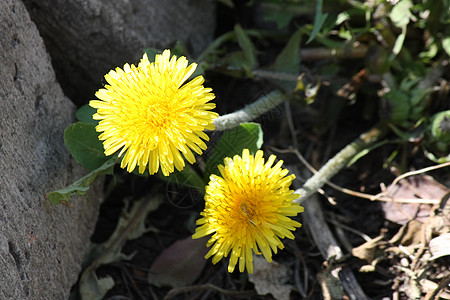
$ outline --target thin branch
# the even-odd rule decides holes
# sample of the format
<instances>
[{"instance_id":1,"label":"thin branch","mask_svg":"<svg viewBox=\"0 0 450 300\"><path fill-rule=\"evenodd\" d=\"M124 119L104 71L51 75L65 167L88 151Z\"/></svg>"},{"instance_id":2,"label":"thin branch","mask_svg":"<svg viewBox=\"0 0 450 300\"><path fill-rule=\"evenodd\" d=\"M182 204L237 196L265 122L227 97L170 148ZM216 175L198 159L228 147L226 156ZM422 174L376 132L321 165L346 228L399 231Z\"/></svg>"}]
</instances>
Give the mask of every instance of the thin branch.
<instances>
[{"instance_id":1,"label":"thin branch","mask_svg":"<svg viewBox=\"0 0 450 300\"><path fill-rule=\"evenodd\" d=\"M329 186L342 193L356 197L373 201L393 202L400 203L427 204L439 204L442 199L435 199L413 198L393 198L388 196L384 196L385 192L375 195L360 192L349 189L338 185L330 181L326 181L325 184ZM279 149L275 147L269 146L272 150L281 153L291 153L295 154L300 161L311 173L315 174L318 172L304 157L297 149ZM418 171L427 172L442 167L441 165L437 165L412 172L417 172L422 173ZM325 196L325 192L321 189L316 190L321 194Z\"/></svg>"},{"instance_id":2,"label":"thin branch","mask_svg":"<svg viewBox=\"0 0 450 300\"><path fill-rule=\"evenodd\" d=\"M320 170L304 183L303 187L295 191L296 195L300 193L301 197L293 201L300 203L306 200L306 199L320 188L345 166L356 154L365 149L378 140L387 133L388 128L385 123L381 123L360 136L357 140L348 145L327 162Z\"/></svg>"},{"instance_id":3,"label":"thin branch","mask_svg":"<svg viewBox=\"0 0 450 300\"><path fill-rule=\"evenodd\" d=\"M359 44L351 49L345 48L341 48L333 49L321 47L322 48L308 48L300 50L300 56L303 61L321 60L322 59L336 58L340 59L345 58L362 58L366 56L368 50L368 46L364 44Z\"/></svg>"},{"instance_id":4,"label":"thin branch","mask_svg":"<svg viewBox=\"0 0 450 300\"><path fill-rule=\"evenodd\" d=\"M395 178L394 180L386 191L378 194L374 196L369 200L377 200L382 197L388 194L396 185L399 181L407 177L416 175L424 173L430 171L445 167L450 166L450 162L446 162L441 164L428 167L418 170L405 173Z\"/></svg>"},{"instance_id":5,"label":"thin branch","mask_svg":"<svg viewBox=\"0 0 450 300\"><path fill-rule=\"evenodd\" d=\"M235 127L242 123L248 122L258 117L272 109L288 99L280 90L275 90L260 98L253 103L235 112L221 116L214 120L215 131L221 131L230 129Z\"/></svg>"},{"instance_id":6,"label":"thin branch","mask_svg":"<svg viewBox=\"0 0 450 300\"><path fill-rule=\"evenodd\" d=\"M308 196L309 201L306 201L302 204L305 208L304 214L305 222L305 226L309 229L316 244L325 260L330 261L341 259L344 255L338 243L334 237L326 221L318 199L317 194L313 193ZM336 278L336 282L340 282L347 293L352 300L365 300L369 298L364 293L351 270L346 267L337 266L330 271L332 277ZM296 175L300 174L299 169L295 166L287 167ZM296 183L294 180L294 186Z\"/></svg>"}]
</instances>

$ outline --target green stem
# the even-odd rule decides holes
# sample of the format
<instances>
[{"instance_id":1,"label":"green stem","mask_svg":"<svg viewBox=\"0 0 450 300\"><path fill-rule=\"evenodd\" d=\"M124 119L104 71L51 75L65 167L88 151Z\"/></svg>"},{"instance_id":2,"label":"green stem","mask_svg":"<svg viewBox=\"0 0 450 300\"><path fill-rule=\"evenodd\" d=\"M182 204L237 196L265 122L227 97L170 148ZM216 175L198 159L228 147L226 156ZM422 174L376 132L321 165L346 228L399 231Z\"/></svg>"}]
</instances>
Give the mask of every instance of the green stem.
<instances>
[{"instance_id":1,"label":"green stem","mask_svg":"<svg viewBox=\"0 0 450 300\"><path fill-rule=\"evenodd\" d=\"M288 99L285 94L278 90L274 90L268 94L258 99L258 100L242 109L232 113L221 116L214 120L215 130L220 131L227 130L235 127L242 123L248 122L258 117L272 109L286 100Z\"/></svg>"},{"instance_id":2,"label":"green stem","mask_svg":"<svg viewBox=\"0 0 450 300\"><path fill-rule=\"evenodd\" d=\"M332 158L314 175L305 182L302 188L296 190L295 193L302 196L293 202L301 203L314 193L325 184L325 182L329 180L342 169L343 169L352 158L361 151L367 148L382 137L388 132L388 126L384 123L379 123L379 124L362 135L339 152Z\"/></svg>"}]
</instances>

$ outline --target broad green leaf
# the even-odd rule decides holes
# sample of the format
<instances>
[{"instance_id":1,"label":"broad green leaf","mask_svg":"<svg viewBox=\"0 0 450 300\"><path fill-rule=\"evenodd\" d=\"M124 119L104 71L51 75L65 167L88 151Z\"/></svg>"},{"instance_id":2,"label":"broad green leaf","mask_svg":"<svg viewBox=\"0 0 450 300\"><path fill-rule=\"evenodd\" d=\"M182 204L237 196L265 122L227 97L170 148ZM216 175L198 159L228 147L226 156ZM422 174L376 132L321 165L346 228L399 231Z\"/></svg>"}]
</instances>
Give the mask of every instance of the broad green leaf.
<instances>
[{"instance_id":1,"label":"broad green leaf","mask_svg":"<svg viewBox=\"0 0 450 300\"><path fill-rule=\"evenodd\" d=\"M302 15L308 15L313 14L314 10L314 1L297 1L275 0L262 0L258 2L258 8L260 12L264 21L269 22L275 22L279 30L288 26L292 19L297 16Z\"/></svg>"},{"instance_id":2,"label":"broad green leaf","mask_svg":"<svg viewBox=\"0 0 450 300\"><path fill-rule=\"evenodd\" d=\"M289 40L285 47L277 57L273 67L274 70L285 73L294 74L298 75L300 72L300 47L301 37L303 33L301 30L298 30ZM279 80L279 84L287 91L291 91L295 89L298 81L293 81Z\"/></svg>"},{"instance_id":3,"label":"broad green leaf","mask_svg":"<svg viewBox=\"0 0 450 300\"><path fill-rule=\"evenodd\" d=\"M303 33L301 30L298 30L289 40L285 47L277 57L274 66L274 70L289 73L298 74L300 69L300 47L301 37Z\"/></svg>"},{"instance_id":4,"label":"broad green leaf","mask_svg":"<svg viewBox=\"0 0 450 300\"><path fill-rule=\"evenodd\" d=\"M251 154L253 154L260 148L263 142L263 132L260 125L256 123L245 123L224 133L217 143L212 155L208 159L206 163L205 179L208 179L211 174L218 174L218 165L224 163L224 158L229 157L231 158L235 155L241 155L243 149L248 148Z\"/></svg>"},{"instance_id":5,"label":"broad green leaf","mask_svg":"<svg viewBox=\"0 0 450 300\"><path fill-rule=\"evenodd\" d=\"M410 103L408 94L405 93L399 90L394 89L385 94L385 99L387 99L388 107L390 113L389 120L395 124L401 124L407 120L410 113Z\"/></svg>"},{"instance_id":6,"label":"broad green leaf","mask_svg":"<svg viewBox=\"0 0 450 300\"><path fill-rule=\"evenodd\" d=\"M187 50L186 44L181 40L177 40L174 46L172 47L171 48L171 55L176 55L177 57L186 56Z\"/></svg>"},{"instance_id":7,"label":"broad green leaf","mask_svg":"<svg viewBox=\"0 0 450 300\"><path fill-rule=\"evenodd\" d=\"M91 124L98 125L98 121L93 119L93 114L95 114L97 110L89 105L90 104L85 104L78 109L75 115L78 120L78 121Z\"/></svg>"},{"instance_id":8,"label":"broad green leaf","mask_svg":"<svg viewBox=\"0 0 450 300\"><path fill-rule=\"evenodd\" d=\"M235 31L237 41L240 47L243 51L245 55L246 60L248 63L248 67L251 68L255 67L257 65L257 61L256 54L257 56L257 51L255 47L250 39L243 29L239 24L236 24L234 28L234 33Z\"/></svg>"},{"instance_id":9,"label":"broad green leaf","mask_svg":"<svg viewBox=\"0 0 450 300\"><path fill-rule=\"evenodd\" d=\"M95 125L91 124L78 122L69 126L64 133L64 139L66 146L76 161L84 167L90 170L93 170L98 168L110 159L105 156L102 142L98 139L99 133L95 129Z\"/></svg>"},{"instance_id":10,"label":"broad green leaf","mask_svg":"<svg viewBox=\"0 0 450 300\"><path fill-rule=\"evenodd\" d=\"M243 51L236 51L227 54L220 62L228 66L227 69L222 71L225 74L229 76L239 78L243 78L252 77L251 67L245 54Z\"/></svg>"},{"instance_id":11,"label":"broad green leaf","mask_svg":"<svg viewBox=\"0 0 450 300\"><path fill-rule=\"evenodd\" d=\"M172 173L168 176L163 176L159 171L160 176L159 177L163 180L172 183L185 186L196 189L202 194L204 193L204 189L206 184L200 175L194 170L192 166L188 164L182 171L176 171Z\"/></svg>"},{"instance_id":12,"label":"broad green leaf","mask_svg":"<svg viewBox=\"0 0 450 300\"><path fill-rule=\"evenodd\" d=\"M85 196L93 182L99 177L103 175L113 174L113 168L115 163L117 159L113 158L104 163L103 165L83 177L79 179L69 186L65 187L65 188L50 192L46 196L51 202L56 205L62 202L68 202L73 195L78 195Z\"/></svg>"},{"instance_id":13,"label":"broad green leaf","mask_svg":"<svg viewBox=\"0 0 450 300\"><path fill-rule=\"evenodd\" d=\"M150 62L155 61L155 56L158 54L162 54L162 51L158 49L154 48L145 48L144 51L147 55Z\"/></svg>"},{"instance_id":14,"label":"broad green leaf","mask_svg":"<svg viewBox=\"0 0 450 300\"><path fill-rule=\"evenodd\" d=\"M323 25L328 15L329 14L322 14L322 8L323 0L316 0L316 11L315 15L314 26L310 36L306 44L310 43L316 36L319 32Z\"/></svg>"},{"instance_id":15,"label":"broad green leaf","mask_svg":"<svg viewBox=\"0 0 450 300\"><path fill-rule=\"evenodd\" d=\"M265 13L264 11L263 19L266 21L271 22L271 21L276 23L278 28L282 29L288 26L291 21L295 16L295 14L292 14L279 11L266 11Z\"/></svg>"}]
</instances>

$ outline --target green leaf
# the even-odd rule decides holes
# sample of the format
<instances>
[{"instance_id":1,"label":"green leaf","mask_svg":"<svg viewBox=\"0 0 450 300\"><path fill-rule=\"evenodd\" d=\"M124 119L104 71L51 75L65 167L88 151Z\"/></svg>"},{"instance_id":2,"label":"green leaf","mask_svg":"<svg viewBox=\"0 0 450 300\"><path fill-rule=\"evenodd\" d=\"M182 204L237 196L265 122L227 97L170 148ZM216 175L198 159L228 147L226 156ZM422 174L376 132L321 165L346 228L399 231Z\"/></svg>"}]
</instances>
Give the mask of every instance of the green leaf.
<instances>
[{"instance_id":1,"label":"green leaf","mask_svg":"<svg viewBox=\"0 0 450 300\"><path fill-rule=\"evenodd\" d=\"M390 13L390 18L396 27L401 28L405 27L409 22L412 15L410 10L413 5L411 1L412 0L401 0L393 7Z\"/></svg>"},{"instance_id":2,"label":"green leaf","mask_svg":"<svg viewBox=\"0 0 450 300\"><path fill-rule=\"evenodd\" d=\"M298 30L289 40L285 47L277 57L273 67L274 70L279 72L298 75L300 72L300 47L301 37L303 33L303 30ZM285 91L289 92L295 89L297 85L297 80L277 80L278 83Z\"/></svg>"},{"instance_id":3,"label":"green leaf","mask_svg":"<svg viewBox=\"0 0 450 300\"><path fill-rule=\"evenodd\" d=\"M350 19L350 16L348 12L344 11L345 12L342 12L338 14L334 23L336 24L333 24L337 26L344 22Z\"/></svg>"},{"instance_id":4,"label":"green leaf","mask_svg":"<svg viewBox=\"0 0 450 300\"><path fill-rule=\"evenodd\" d=\"M289 73L298 74L300 69L300 47L301 37L303 33L301 30L298 30L289 40L285 47L277 57L274 66L274 70Z\"/></svg>"},{"instance_id":5,"label":"green leaf","mask_svg":"<svg viewBox=\"0 0 450 300\"><path fill-rule=\"evenodd\" d=\"M280 11L264 11L263 13L263 17L264 21L271 22L275 22L278 28L278 29L282 29L288 26L291 21L295 16L295 14L291 14Z\"/></svg>"},{"instance_id":6,"label":"green leaf","mask_svg":"<svg viewBox=\"0 0 450 300\"><path fill-rule=\"evenodd\" d=\"M450 155L441 157L439 157L434 154L433 153L426 150L424 150L424 154L425 154L427 158L436 163L440 164L448 162L450 162Z\"/></svg>"},{"instance_id":7,"label":"green leaf","mask_svg":"<svg viewBox=\"0 0 450 300\"><path fill-rule=\"evenodd\" d=\"M150 48L145 48L144 51L147 55L150 62L155 61L155 56L158 54L162 54L163 51L162 51L158 49L149 47Z\"/></svg>"},{"instance_id":8,"label":"green leaf","mask_svg":"<svg viewBox=\"0 0 450 300\"><path fill-rule=\"evenodd\" d=\"M78 122L69 126L64 133L64 139L66 146L76 161L84 167L90 170L96 169L110 159L105 156L103 146L99 138L99 133L95 129L95 125L91 124Z\"/></svg>"},{"instance_id":9,"label":"green leaf","mask_svg":"<svg viewBox=\"0 0 450 300\"><path fill-rule=\"evenodd\" d=\"M245 58L248 64L247 64L250 69L256 66L257 64L257 60L256 56L257 52L255 47L250 39L243 29L239 24L235 24L234 30L238 44L243 51L245 56Z\"/></svg>"},{"instance_id":10,"label":"green leaf","mask_svg":"<svg viewBox=\"0 0 450 300\"><path fill-rule=\"evenodd\" d=\"M228 7L233 8L234 8L234 4L232 0L216 0L219 2Z\"/></svg>"},{"instance_id":11,"label":"green leaf","mask_svg":"<svg viewBox=\"0 0 450 300\"><path fill-rule=\"evenodd\" d=\"M393 7L390 13L390 18L396 27L401 28L402 32L398 36L393 47L391 55L388 60L392 62L395 57L401 50L403 46L404 41L406 37L407 30L407 26L410 21L412 14L410 8L413 6L411 0L401 0Z\"/></svg>"},{"instance_id":12,"label":"green leaf","mask_svg":"<svg viewBox=\"0 0 450 300\"><path fill-rule=\"evenodd\" d=\"M432 115L431 121L430 130L432 137L436 139L446 143L450 143L450 110L446 110L448 111L444 111L437 113L433 116Z\"/></svg>"},{"instance_id":13,"label":"green leaf","mask_svg":"<svg viewBox=\"0 0 450 300\"><path fill-rule=\"evenodd\" d=\"M161 172L158 173L160 178L165 181L197 189L201 194L204 194L204 190L206 183L199 174L195 171L191 165L186 165L182 171L176 171L172 173L168 176L163 176Z\"/></svg>"},{"instance_id":14,"label":"green leaf","mask_svg":"<svg viewBox=\"0 0 450 300\"><path fill-rule=\"evenodd\" d=\"M368 148L364 149L358 153L347 163L346 167L348 168L358 161L358 160L366 155L375 149L376 149L388 143L390 141L386 140L383 140L373 145Z\"/></svg>"},{"instance_id":15,"label":"green leaf","mask_svg":"<svg viewBox=\"0 0 450 300\"><path fill-rule=\"evenodd\" d=\"M177 40L174 46L172 47L171 48L171 55L176 55L177 57L186 56L187 50L186 44L181 40Z\"/></svg>"},{"instance_id":16,"label":"green leaf","mask_svg":"<svg viewBox=\"0 0 450 300\"><path fill-rule=\"evenodd\" d=\"M442 46L446 53L450 56L450 37L449 37L442 39Z\"/></svg>"},{"instance_id":17,"label":"green leaf","mask_svg":"<svg viewBox=\"0 0 450 300\"><path fill-rule=\"evenodd\" d=\"M51 202L51 203L56 205L62 202L68 202L73 195L78 195L85 196L93 182L99 177L103 175L113 174L113 168L115 163L117 159L113 158L104 163L103 165L83 177L79 179L69 186L65 187L65 188L50 192L46 196Z\"/></svg>"},{"instance_id":18,"label":"green leaf","mask_svg":"<svg viewBox=\"0 0 450 300\"><path fill-rule=\"evenodd\" d=\"M224 163L224 158L242 154L242 150L246 148L253 154L260 148L263 142L263 132L259 123L244 123L224 133L217 143L213 152L206 163L205 179L208 179L211 174L218 174L218 165Z\"/></svg>"},{"instance_id":19,"label":"green leaf","mask_svg":"<svg viewBox=\"0 0 450 300\"><path fill-rule=\"evenodd\" d=\"M267 22L273 22L277 24L278 29L285 29L291 22L294 17L302 15L312 15L314 12L314 1L282 0L259 0L258 3L258 11L261 15L263 20Z\"/></svg>"},{"instance_id":20,"label":"green leaf","mask_svg":"<svg viewBox=\"0 0 450 300\"><path fill-rule=\"evenodd\" d=\"M406 26L402 27L402 31L398 36L393 47L391 56L389 57L389 61L392 62L397 54L400 53L401 50L403 46L404 41L406 37L407 30L407 26L405 25Z\"/></svg>"},{"instance_id":21,"label":"green leaf","mask_svg":"<svg viewBox=\"0 0 450 300\"><path fill-rule=\"evenodd\" d=\"M316 11L315 15L314 26L311 34L306 44L310 43L316 36L319 32L323 25L328 15L329 14L322 14L322 8L323 0L316 0Z\"/></svg>"},{"instance_id":22,"label":"green leaf","mask_svg":"<svg viewBox=\"0 0 450 300\"><path fill-rule=\"evenodd\" d=\"M243 51L236 51L227 54L221 61L223 64L228 66L226 70L222 71L225 74L232 77L241 78L248 78L253 76L252 74L250 65L246 56Z\"/></svg>"},{"instance_id":23,"label":"green leaf","mask_svg":"<svg viewBox=\"0 0 450 300\"><path fill-rule=\"evenodd\" d=\"M81 122L91 124L98 125L98 121L93 119L93 113L94 115L97 111L96 109L92 107L88 104L85 104L78 109L75 115L76 115L76 118Z\"/></svg>"}]
</instances>

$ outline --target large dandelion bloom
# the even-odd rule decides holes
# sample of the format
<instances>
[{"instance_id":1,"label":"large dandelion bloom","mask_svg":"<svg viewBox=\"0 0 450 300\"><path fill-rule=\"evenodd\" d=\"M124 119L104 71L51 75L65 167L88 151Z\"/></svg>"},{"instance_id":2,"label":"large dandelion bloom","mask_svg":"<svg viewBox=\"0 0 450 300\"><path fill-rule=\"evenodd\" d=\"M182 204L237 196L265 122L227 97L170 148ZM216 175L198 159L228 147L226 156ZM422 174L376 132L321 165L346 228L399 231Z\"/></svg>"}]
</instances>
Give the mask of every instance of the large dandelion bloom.
<instances>
[{"instance_id":1,"label":"large dandelion bloom","mask_svg":"<svg viewBox=\"0 0 450 300\"><path fill-rule=\"evenodd\" d=\"M110 155L120 150L119 157L123 156L121 166L131 172L138 166L140 173L144 173L148 164L149 174L155 174L161 166L162 173L167 176L176 169L181 171L185 165L183 157L191 164L195 162L193 151L200 155L207 147L203 140L208 141L208 136L202 131L214 129L213 120L219 115L210 111L215 107L215 103L207 103L215 97L210 88L203 87L204 78L200 75L184 85L187 79L193 74L197 66L194 62L188 66L188 60L184 57L170 56L170 51L166 50L160 55L156 55L155 62L149 62L146 53L137 66L125 64L123 70L119 67L104 76L108 84L96 92L96 97L101 100L91 100L89 105L98 110L93 118L100 121L96 129L100 134L99 139L103 141L105 155Z\"/></svg>"},{"instance_id":2,"label":"large dandelion bloom","mask_svg":"<svg viewBox=\"0 0 450 300\"><path fill-rule=\"evenodd\" d=\"M237 155L232 158L225 158L224 165L218 165L221 176L211 175L209 184L206 188L205 201L205 210L200 214L204 217L196 221L198 226L192 238L199 238L213 233L206 246L213 246L204 258L213 256L212 263L216 263L231 252L228 271L233 272L238 261L240 272L244 272L245 267L249 273L253 273L253 252L258 255L262 253L266 260L272 262L272 251L277 254L277 248L285 248L280 239L286 237L294 239L292 232L302 225L288 217L296 215L304 210L299 204L292 201L298 197L289 187L295 175L286 176L289 171L281 168L283 161L279 161L276 165L272 166L276 158L273 154L264 164L263 152L258 150L255 156L250 155L248 149L244 149L241 157Z\"/></svg>"}]
</instances>

